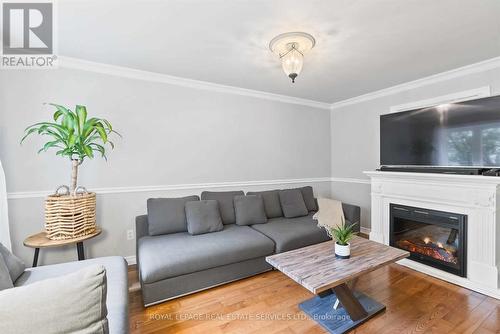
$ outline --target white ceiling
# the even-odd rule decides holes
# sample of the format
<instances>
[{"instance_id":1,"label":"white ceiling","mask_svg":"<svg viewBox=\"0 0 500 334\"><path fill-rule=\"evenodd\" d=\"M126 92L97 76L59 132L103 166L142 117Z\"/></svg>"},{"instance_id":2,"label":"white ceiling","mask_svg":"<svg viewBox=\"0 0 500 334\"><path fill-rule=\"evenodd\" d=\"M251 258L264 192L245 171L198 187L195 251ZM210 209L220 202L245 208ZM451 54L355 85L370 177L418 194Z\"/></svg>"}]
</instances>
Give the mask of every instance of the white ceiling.
<instances>
[{"instance_id":1,"label":"white ceiling","mask_svg":"<svg viewBox=\"0 0 500 334\"><path fill-rule=\"evenodd\" d=\"M58 5L58 34L60 55L194 79L331 103L494 57L500 56L500 0L324 0L320 1L236 0L165 0L161 1L101 0L59 0ZM279 62L268 49L268 43L275 35L290 31L302 31L310 33L318 40L316 46L306 57L303 71L293 85L283 73Z\"/></svg>"}]
</instances>

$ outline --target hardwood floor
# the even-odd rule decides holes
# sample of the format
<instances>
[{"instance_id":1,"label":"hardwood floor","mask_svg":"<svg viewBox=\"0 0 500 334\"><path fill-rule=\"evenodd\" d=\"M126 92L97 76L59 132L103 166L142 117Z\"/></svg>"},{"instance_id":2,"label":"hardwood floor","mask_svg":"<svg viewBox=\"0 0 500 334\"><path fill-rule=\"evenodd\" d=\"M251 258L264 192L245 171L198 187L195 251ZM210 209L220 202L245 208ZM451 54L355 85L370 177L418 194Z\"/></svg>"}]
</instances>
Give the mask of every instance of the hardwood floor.
<instances>
[{"instance_id":1,"label":"hardwood floor","mask_svg":"<svg viewBox=\"0 0 500 334\"><path fill-rule=\"evenodd\" d=\"M130 333L326 333L322 328L303 314L296 305L302 301L312 297L311 293L278 271L273 271L163 303L144 309L141 294L137 288L135 267L129 271L129 278L135 287L130 293ZM387 310L356 329L351 333L474 333L481 334L500 333L500 301L420 273L396 264L392 264L365 275L358 280L356 288L386 305Z\"/></svg>"}]
</instances>

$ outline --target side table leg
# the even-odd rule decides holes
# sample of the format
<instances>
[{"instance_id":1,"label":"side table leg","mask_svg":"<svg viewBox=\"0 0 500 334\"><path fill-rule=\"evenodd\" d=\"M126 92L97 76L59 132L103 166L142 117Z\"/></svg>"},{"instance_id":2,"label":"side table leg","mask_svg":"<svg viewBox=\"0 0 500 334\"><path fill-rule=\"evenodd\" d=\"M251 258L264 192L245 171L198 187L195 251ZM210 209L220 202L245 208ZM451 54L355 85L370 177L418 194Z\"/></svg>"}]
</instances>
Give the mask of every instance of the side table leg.
<instances>
[{"instance_id":1,"label":"side table leg","mask_svg":"<svg viewBox=\"0 0 500 334\"><path fill-rule=\"evenodd\" d=\"M85 260L85 258L83 242L78 242L77 245L78 260L81 261L81 260Z\"/></svg>"},{"instance_id":2,"label":"side table leg","mask_svg":"<svg viewBox=\"0 0 500 334\"><path fill-rule=\"evenodd\" d=\"M34 256L33 260L33 264L32 267L37 267L38 260L40 248L35 248Z\"/></svg>"}]
</instances>

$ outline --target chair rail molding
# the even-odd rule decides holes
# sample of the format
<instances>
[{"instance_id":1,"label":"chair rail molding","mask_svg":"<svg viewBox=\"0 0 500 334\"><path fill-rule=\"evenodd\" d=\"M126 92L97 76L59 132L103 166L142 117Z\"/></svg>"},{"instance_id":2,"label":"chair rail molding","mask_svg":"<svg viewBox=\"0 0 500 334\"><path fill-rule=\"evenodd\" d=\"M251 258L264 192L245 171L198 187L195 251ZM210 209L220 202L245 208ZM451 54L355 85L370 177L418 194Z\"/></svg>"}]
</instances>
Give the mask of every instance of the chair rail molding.
<instances>
[{"instance_id":1,"label":"chair rail molding","mask_svg":"<svg viewBox=\"0 0 500 334\"><path fill-rule=\"evenodd\" d=\"M370 184L370 180L365 178L361 178L343 177L331 177L331 182L353 183L360 184L365 184L369 185Z\"/></svg>"},{"instance_id":2,"label":"chair rail molding","mask_svg":"<svg viewBox=\"0 0 500 334\"><path fill-rule=\"evenodd\" d=\"M97 193L98 195L105 194L130 193L141 192L175 191L180 190L226 188L245 187L258 186L296 184L302 184L331 182L331 177L318 177L316 178L283 179L248 181L222 182L189 184L164 185L146 186L115 187L89 188L89 190ZM44 197L55 192L53 191L45 190L43 191L33 191L11 192L6 195L9 200Z\"/></svg>"}]
</instances>

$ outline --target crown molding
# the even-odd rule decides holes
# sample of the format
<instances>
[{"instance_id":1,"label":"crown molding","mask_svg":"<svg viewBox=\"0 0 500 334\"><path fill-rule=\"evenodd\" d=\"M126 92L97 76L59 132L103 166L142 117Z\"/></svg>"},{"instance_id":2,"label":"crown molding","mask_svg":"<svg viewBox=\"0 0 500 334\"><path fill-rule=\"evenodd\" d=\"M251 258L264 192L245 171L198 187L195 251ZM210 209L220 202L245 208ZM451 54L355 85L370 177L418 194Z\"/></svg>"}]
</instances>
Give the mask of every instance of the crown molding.
<instances>
[{"instance_id":1,"label":"crown molding","mask_svg":"<svg viewBox=\"0 0 500 334\"><path fill-rule=\"evenodd\" d=\"M293 104L306 106L320 109L329 110L331 105L328 103L278 94L232 86L218 84L210 82L184 78L153 72L124 67L89 61L81 59L61 56L58 59L60 68L74 69L122 77L126 78L167 84L191 88L238 95Z\"/></svg>"},{"instance_id":2,"label":"crown molding","mask_svg":"<svg viewBox=\"0 0 500 334\"><path fill-rule=\"evenodd\" d=\"M393 113L430 107L446 103L454 103L478 99L491 96L491 88L489 85L473 89L449 94L418 101L414 101L412 102L394 106L391 107L389 113Z\"/></svg>"},{"instance_id":3,"label":"crown molding","mask_svg":"<svg viewBox=\"0 0 500 334\"><path fill-rule=\"evenodd\" d=\"M467 75L482 72L500 67L500 57L493 58L415 80L358 96L337 102L329 103L317 101L261 91L197 80L179 77L153 72L89 61L71 57L59 56L59 67L64 68L81 70L139 80L162 83L191 88L238 95L286 103L306 106L326 110L332 110L409 90Z\"/></svg>"},{"instance_id":4,"label":"crown molding","mask_svg":"<svg viewBox=\"0 0 500 334\"><path fill-rule=\"evenodd\" d=\"M343 107L378 98L421 87L432 84L471 74L482 72L500 67L500 57L496 57L487 60L450 70L412 81L390 87L351 98L337 102L331 103L331 110L339 109Z\"/></svg>"},{"instance_id":5,"label":"crown molding","mask_svg":"<svg viewBox=\"0 0 500 334\"><path fill-rule=\"evenodd\" d=\"M254 181L228 182L209 183L187 184L167 185L145 186L117 187L95 188L89 188L89 191L95 192L99 195L106 194L129 193L146 192L171 191L188 190L200 190L222 188L232 188L258 186L276 185L295 184L305 184L316 183L331 182L331 177L321 177L319 178L285 179L266 180ZM9 200L44 197L54 193L54 190L46 190L42 191L8 192L7 197Z\"/></svg>"}]
</instances>

